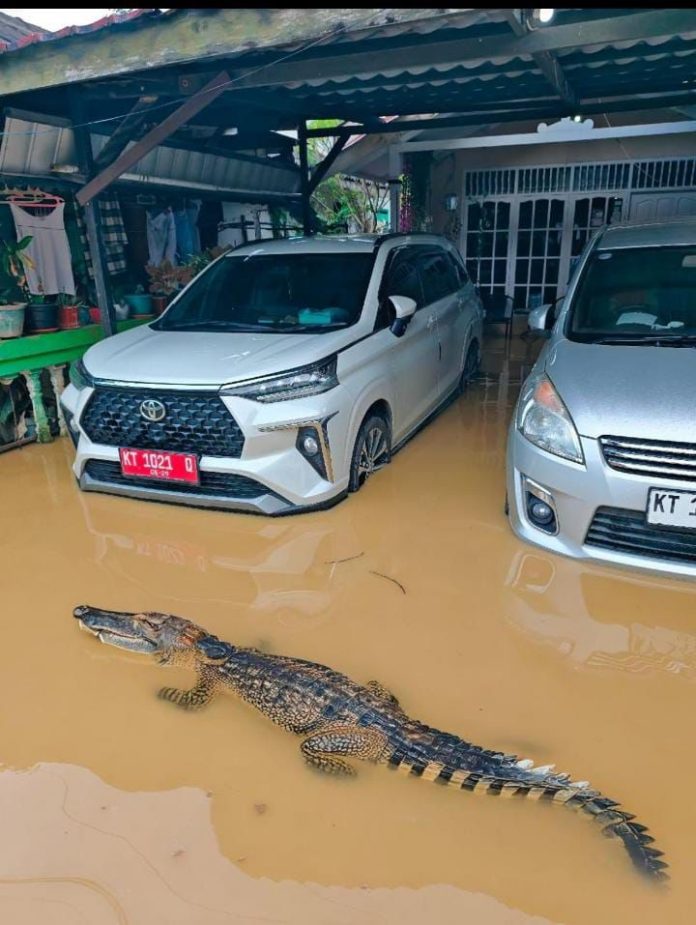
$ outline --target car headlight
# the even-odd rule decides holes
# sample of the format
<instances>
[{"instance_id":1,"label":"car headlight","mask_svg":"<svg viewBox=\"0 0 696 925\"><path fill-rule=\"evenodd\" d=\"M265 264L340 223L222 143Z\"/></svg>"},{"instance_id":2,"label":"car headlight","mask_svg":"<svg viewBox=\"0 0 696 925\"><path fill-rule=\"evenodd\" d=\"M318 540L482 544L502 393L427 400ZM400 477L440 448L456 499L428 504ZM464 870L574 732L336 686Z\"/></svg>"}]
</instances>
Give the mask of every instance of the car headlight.
<instances>
[{"instance_id":1,"label":"car headlight","mask_svg":"<svg viewBox=\"0 0 696 925\"><path fill-rule=\"evenodd\" d=\"M321 394L337 386L338 380L336 372L337 358L333 356L327 360L279 374L236 385L223 386L220 394L238 396L261 402L272 402L289 400Z\"/></svg>"},{"instance_id":2,"label":"car headlight","mask_svg":"<svg viewBox=\"0 0 696 925\"><path fill-rule=\"evenodd\" d=\"M69 370L69 376L71 384L79 391L94 385L94 380L87 370L82 359L80 359L71 363Z\"/></svg>"},{"instance_id":3,"label":"car headlight","mask_svg":"<svg viewBox=\"0 0 696 925\"><path fill-rule=\"evenodd\" d=\"M547 452L584 465L584 457L576 428L566 408L551 381L546 375L541 374L529 379L525 385L518 404L517 426L521 433L531 442Z\"/></svg>"}]
</instances>

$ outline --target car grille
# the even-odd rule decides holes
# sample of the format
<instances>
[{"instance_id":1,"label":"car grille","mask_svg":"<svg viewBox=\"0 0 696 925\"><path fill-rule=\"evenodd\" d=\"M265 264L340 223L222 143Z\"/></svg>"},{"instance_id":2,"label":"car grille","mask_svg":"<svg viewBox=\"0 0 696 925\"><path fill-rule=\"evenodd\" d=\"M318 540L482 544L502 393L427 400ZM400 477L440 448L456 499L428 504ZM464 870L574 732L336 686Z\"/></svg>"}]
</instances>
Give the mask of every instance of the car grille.
<instances>
[{"instance_id":1,"label":"car grille","mask_svg":"<svg viewBox=\"0 0 696 925\"><path fill-rule=\"evenodd\" d=\"M97 388L88 403L80 423L91 441L111 446L166 450L221 457L240 458L245 440L241 429L217 394L206 393L107 388ZM143 401L155 398L162 402L168 412L163 421L156 423L147 422L140 414L140 406Z\"/></svg>"},{"instance_id":2,"label":"car grille","mask_svg":"<svg viewBox=\"0 0 696 925\"><path fill-rule=\"evenodd\" d=\"M200 484L196 485L190 483L163 481L127 476L123 474L119 463L97 460L88 460L85 469L87 475L100 482L121 486L135 486L158 492L173 492L200 496L239 499L251 499L266 494L274 494L271 490L254 480L242 475L199 471Z\"/></svg>"},{"instance_id":3,"label":"car grille","mask_svg":"<svg viewBox=\"0 0 696 925\"><path fill-rule=\"evenodd\" d=\"M682 481L696 481L696 444L607 436L602 436L600 442L605 460L610 467L618 471L660 478L676 479Z\"/></svg>"},{"instance_id":4,"label":"car grille","mask_svg":"<svg viewBox=\"0 0 696 925\"><path fill-rule=\"evenodd\" d=\"M585 544L618 552L668 560L692 562L696 561L696 532L658 527L648 524L644 512L608 507L599 507L596 512L588 530Z\"/></svg>"}]
</instances>

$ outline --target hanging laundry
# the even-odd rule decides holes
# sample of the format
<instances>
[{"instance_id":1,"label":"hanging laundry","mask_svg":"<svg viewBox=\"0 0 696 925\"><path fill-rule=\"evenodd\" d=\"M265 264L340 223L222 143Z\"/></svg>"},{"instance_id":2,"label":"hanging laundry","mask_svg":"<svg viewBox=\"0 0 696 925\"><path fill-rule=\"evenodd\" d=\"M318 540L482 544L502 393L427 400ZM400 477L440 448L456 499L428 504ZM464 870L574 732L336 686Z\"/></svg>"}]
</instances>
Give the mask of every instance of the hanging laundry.
<instances>
[{"instance_id":1,"label":"hanging laundry","mask_svg":"<svg viewBox=\"0 0 696 925\"><path fill-rule=\"evenodd\" d=\"M172 209L168 208L157 213L151 210L147 210L147 236L149 252L149 263L158 267L162 262L167 261L176 266L176 252L177 246L176 225Z\"/></svg>"},{"instance_id":2,"label":"hanging laundry","mask_svg":"<svg viewBox=\"0 0 696 925\"><path fill-rule=\"evenodd\" d=\"M176 251L179 262L183 263L187 261L193 253L193 231L186 208L173 211L175 227L177 249Z\"/></svg>"},{"instance_id":3,"label":"hanging laundry","mask_svg":"<svg viewBox=\"0 0 696 925\"><path fill-rule=\"evenodd\" d=\"M60 203L50 211L44 211L40 214L33 214L15 203L10 202L10 208L15 224L18 241L27 236L33 238L24 252L31 259L33 266L26 265L27 284L30 293L51 295L61 293L75 295L75 285L72 270L72 260L64 224L64 203Z\"/></svg>"},{"instance_id":4,"label":"hanging laundry","mask_svg":"<svg viewBox=\"0 0 696 925\"><path fill-rule=\"evenodd\" d=\"M98 200L98 213L102 230L102 238L104 246L106 268L108 273L114 275L124 272L127 268L125 248L128 242L118 199L113 197ZM88 241L86 227L80 210L76 208L75 212L81 241L89 275L93 278L94 274Z\"/></svg>"},{"instance_id":5,"label":"hanging laundry","mask_svg":"<svg viewBox=\"0 0 696 925\"><path fill-rule=\"evenodd\" d=\"M202 200L197 199L186 201L186 208L191 226L192 240L192 253L199 254L202 250L199 230L198 225L198 219L202 203Z\"/></svg>"}]
</instances>

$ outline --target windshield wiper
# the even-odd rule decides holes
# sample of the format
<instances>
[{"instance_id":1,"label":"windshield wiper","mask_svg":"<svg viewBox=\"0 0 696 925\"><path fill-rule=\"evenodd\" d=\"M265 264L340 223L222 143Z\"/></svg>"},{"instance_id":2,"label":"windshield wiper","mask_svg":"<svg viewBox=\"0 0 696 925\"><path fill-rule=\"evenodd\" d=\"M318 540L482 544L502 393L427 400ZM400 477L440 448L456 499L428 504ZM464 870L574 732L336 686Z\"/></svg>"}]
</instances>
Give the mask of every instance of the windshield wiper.
<instances>
[{"instance_id":1,"label":"windshield wiper","mask_svg":"<svg viewBox=\"0 0 696 925\"><path fill-rule=\"evenodd\" d=\"M591 341L591 343L606 345L631 345L670 346L696 346L696 334L688 335L647 335L631 337L626 336L606 337Z\"/></svg>"},{"instance_id":2,"label":"windshield wiper","mask_svg":"<svg viewBox=\"0 0 696 925\"><path fill-rule=\"evenodd\" d=\"M231 331L244 332L255 332L265 330L263 326L257 326L242 324L230 321L216 320L205 320L182 322L173 322L167 325L162 325L159 329L165 331L194 330L223 329Z\"/></svg>"}]
</instances>

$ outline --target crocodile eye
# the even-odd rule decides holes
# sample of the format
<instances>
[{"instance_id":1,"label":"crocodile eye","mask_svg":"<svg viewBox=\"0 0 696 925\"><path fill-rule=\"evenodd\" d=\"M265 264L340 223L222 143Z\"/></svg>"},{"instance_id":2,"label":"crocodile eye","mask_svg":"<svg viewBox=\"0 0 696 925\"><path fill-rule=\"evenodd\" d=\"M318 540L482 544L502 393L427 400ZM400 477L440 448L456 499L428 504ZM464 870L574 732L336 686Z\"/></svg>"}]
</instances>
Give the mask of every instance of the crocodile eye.
<instances>
[{"instance_id":1,"label":"crocodile eye","mask_svg":"<svg viewBox=\"0 0 696 925\"><path fill-rule=\"evenodd\" d=\"M205 637L197 642L197 647L201 654L207 659L214 662L222 662L226 660L230 653L229 646L214 637Z\"/></svg>"}]
</instances>

